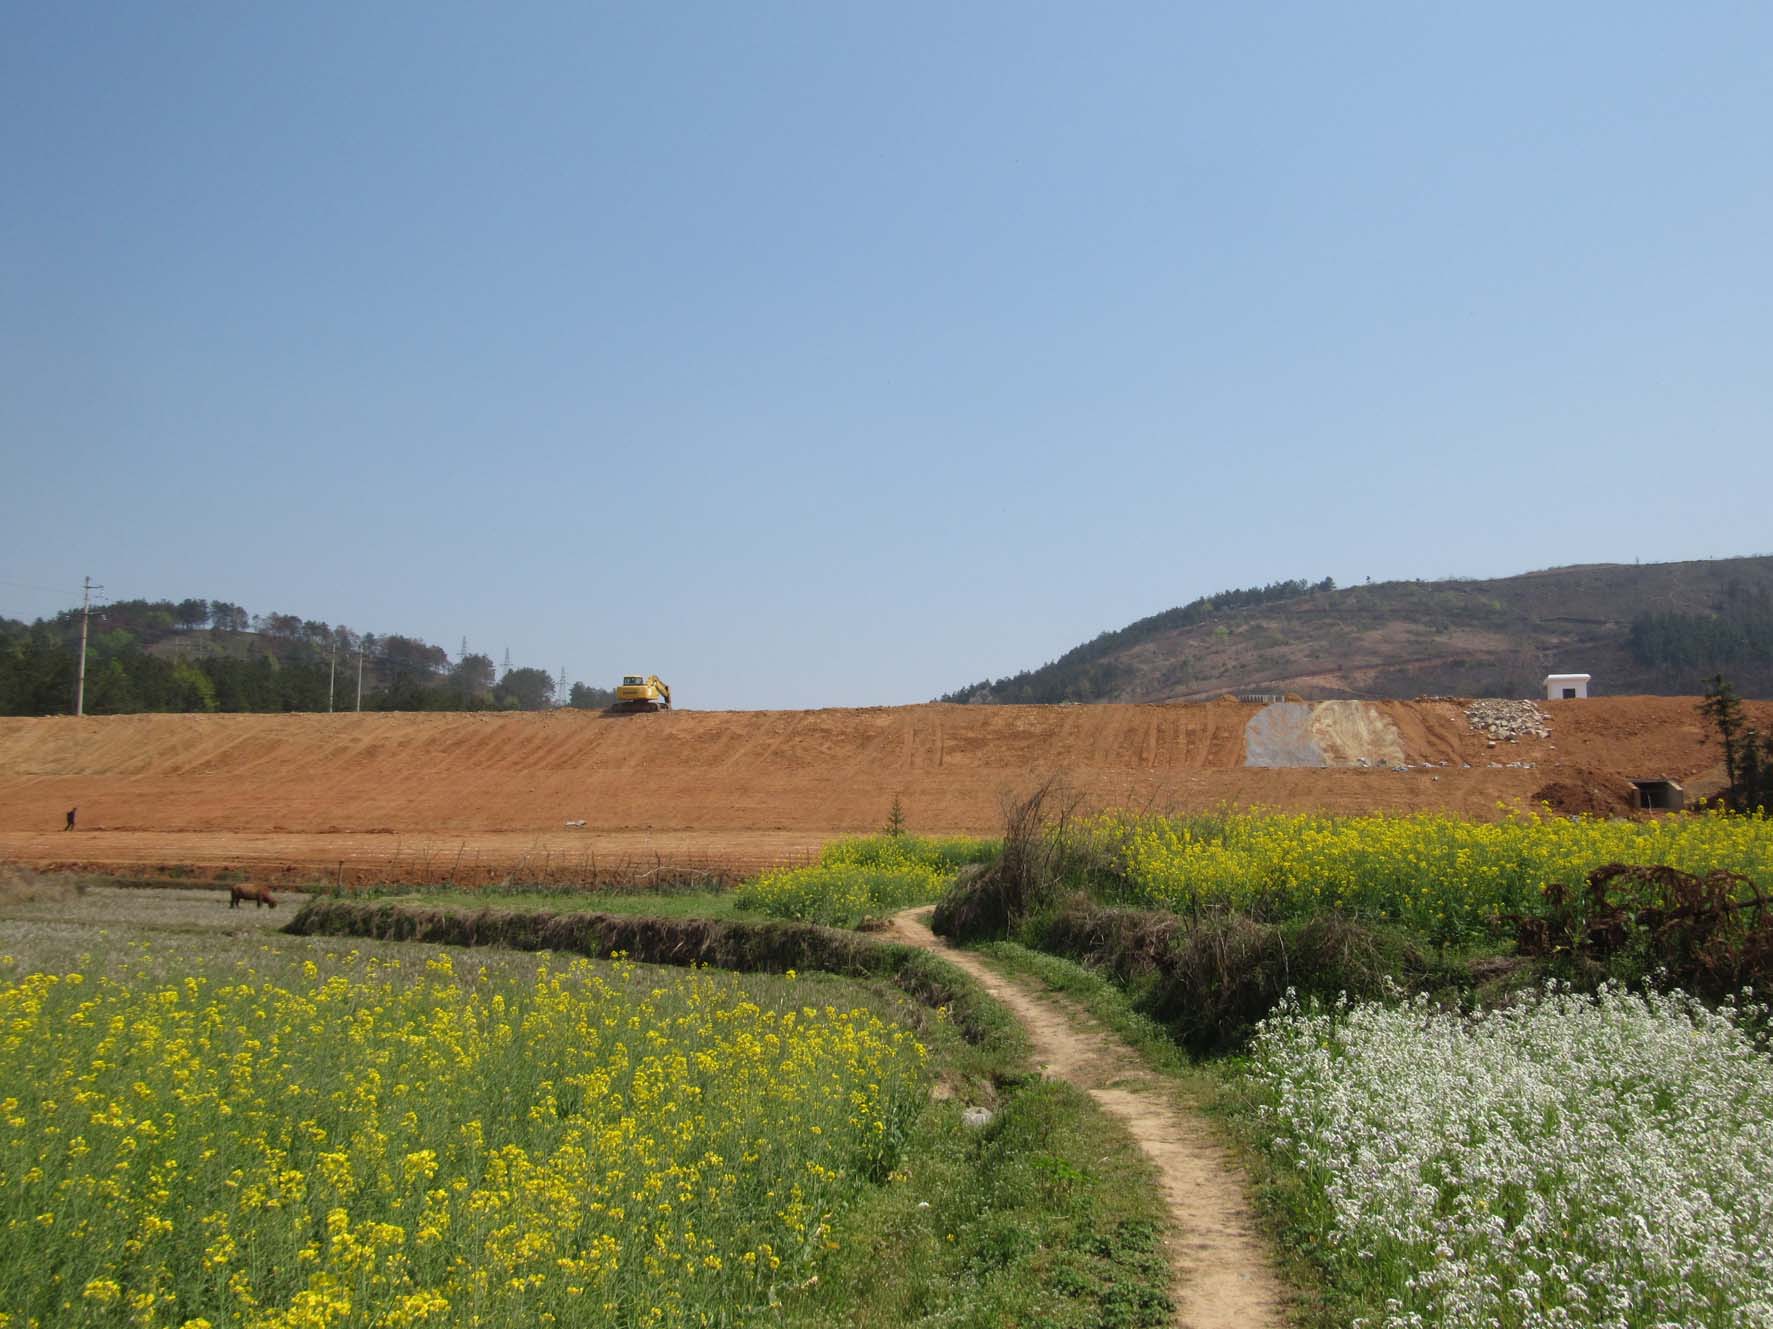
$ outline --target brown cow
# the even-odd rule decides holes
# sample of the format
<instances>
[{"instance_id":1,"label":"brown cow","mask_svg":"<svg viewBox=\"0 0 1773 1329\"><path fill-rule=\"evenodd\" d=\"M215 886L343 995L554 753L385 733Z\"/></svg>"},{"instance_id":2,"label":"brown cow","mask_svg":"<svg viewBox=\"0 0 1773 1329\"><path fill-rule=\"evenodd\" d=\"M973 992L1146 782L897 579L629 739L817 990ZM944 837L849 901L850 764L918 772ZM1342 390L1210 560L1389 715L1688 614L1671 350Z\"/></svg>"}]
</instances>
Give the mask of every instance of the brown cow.
<instances>
[{"instance_id":1,"label":"brown cow","mask_svg":"<svg viewBox=\"0 0 1773 1329\"><path fill-rule=\"evenodd\" d=\"M256 901L255 908L265 904L275 909L276 903L268 886L251 883L244 883L230 886L230 908L236 908L243 899Z\"/></svg>"}]
</instances>

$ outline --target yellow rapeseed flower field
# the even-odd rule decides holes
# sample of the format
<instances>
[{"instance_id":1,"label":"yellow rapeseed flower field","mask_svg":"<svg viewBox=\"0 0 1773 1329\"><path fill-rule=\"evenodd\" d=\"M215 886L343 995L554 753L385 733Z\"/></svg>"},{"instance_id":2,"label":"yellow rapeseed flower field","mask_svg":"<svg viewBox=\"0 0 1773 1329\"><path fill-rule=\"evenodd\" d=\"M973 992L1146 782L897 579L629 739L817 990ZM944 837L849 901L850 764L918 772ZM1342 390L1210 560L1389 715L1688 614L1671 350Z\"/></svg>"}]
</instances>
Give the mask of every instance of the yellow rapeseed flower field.
<instances>
[{"instance_id":1,"label":"yellow rapeseed flower field","mask_svg":"<svg viewBox=\"0 0 1773 1329\"><path fill-rule=\"evenodd\" d=\"M824 848L816 864L767 871L741 888L738 900L740 907L773 916L851 927L868 917L881 917L899 909L937 900L960 865L989 860L997 848L993 841L884 835L836 840Z\"/></svg>"},{"instance_id":2,"label":"yellow rapeseed flower field","mask_svg":"<svg viewBox=\"0 0 1773 1329\"><path fill-rule=\"evenodd\" d=\"M437 954L415 961L322 952L304 964L184 972L178 957L140 944L123 963L33 974L0 956L0 1327L103 1325L317 1329L333 1327L736 1324L767 1317L779 1290L805 1283L840 1237L836 1219L866 1184L886 1177L923 1096L923 1048L866 1008L759 1005L740 978L703 970L666 974L625 963L539 961L527 980Z\"/></svg>"},{"instance_id":3,"label":"yellow rapeseed flower field","mask_svg":"<svg viewBox=\"0 0 1773 1329\"><path fill-rule=\"evenodd\" d=\"M1722 868L1744 873L1764 888L1773 888L1773 819L1712 812L1642 821L1516 814L1485 824L1442 814L1351 816L1252 812L1188 818L1108 814L1087 823L1081 833L1106 856L1139 903L1186 912L1200 908L1235 908L1278 920L1333 909L1365 918L1403 923L1447 940L1493 931L1504 915L1537 910L1544 885L1554 881L1575 885L1592 869L1605 863L1667 864L1696 874Z\"/></svg>"}]
</instances>

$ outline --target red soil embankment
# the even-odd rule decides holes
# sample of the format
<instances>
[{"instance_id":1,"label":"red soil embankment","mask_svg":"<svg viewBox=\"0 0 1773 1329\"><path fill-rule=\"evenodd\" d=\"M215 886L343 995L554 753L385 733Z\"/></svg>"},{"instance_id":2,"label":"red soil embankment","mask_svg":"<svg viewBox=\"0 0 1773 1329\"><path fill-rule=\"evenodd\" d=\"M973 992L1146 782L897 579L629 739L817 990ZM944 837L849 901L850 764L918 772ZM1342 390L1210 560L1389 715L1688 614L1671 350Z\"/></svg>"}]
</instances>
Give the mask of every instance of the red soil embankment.
<instances>
[{"instance_id":1,"label":"red soil embankment","mask_svg":"<svg viewBox=\"0 0 1773 1329\"><path fill-rule=\"evenodd\" d=\"M937 705L799 712L679 712L621 717L573 711L520 714L154 715L0 720L0 856L38 862L324 865L476 855L482 863L529 863L537 857L777 861L808 855L834 833L878 829L896 795L916 831L990 833L998 827L1002 797L1061 773L1089 805L1189 809L1229 803L1351 811L1437 808L1493 816L1499 801L1521 804L1568 766L1589 780L1648 775L1692 776L1717 765L1717 747L1704 745L1693 699L1607 698L1547 704L1553 737L1488 747L1453 702L1377 702L1398 728L1411 770L1244 768L1243 727L1258 708L1239 704L1003 707ZM66 808L80 806L78 831L59 832Z\"/></svg>"}]
</instances>

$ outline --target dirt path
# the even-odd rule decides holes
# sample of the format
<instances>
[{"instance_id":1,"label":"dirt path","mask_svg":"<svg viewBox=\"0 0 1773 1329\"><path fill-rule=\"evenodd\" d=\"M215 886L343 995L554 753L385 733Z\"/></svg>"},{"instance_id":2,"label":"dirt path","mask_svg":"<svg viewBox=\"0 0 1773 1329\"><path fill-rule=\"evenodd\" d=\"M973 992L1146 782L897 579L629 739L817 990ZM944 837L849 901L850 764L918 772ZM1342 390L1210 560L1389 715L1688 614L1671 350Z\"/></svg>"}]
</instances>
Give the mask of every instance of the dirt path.
<instances>
[{"instance_id":1,"label":"dirt path","mask_svg":"<svg viewBox=\"0 0 1773 1329\"><path fill-rule=\"evenodd\" d=\"M1157 1170L1174 1227L1168 1241L1178 1311L1175 1324L1193 1329L1252 1329L1285 1323L1285 1299L1235 1165L1206 1124L1175 1104L1155 1077L1144 1071L1138 1054L1114 1034L999 975L974 954L946 946L927 927L927 906L902 912L891 920L894 939L941 953L945 959L963 969L1013 1012L1030 1035L1036 1061L1049 1074L1082 1089L1128 1129Z\"/></svg>"}]
</instances>

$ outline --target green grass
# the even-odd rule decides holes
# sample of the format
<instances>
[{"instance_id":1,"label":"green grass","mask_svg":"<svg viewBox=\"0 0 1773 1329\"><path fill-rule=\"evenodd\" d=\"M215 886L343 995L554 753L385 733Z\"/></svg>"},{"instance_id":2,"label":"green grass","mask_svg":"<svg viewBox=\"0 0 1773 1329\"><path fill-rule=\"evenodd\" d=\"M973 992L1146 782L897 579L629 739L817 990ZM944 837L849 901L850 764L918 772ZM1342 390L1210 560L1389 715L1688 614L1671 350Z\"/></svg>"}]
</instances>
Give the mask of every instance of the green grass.
<instances>
[{"instance_id":1,"label":"green grass","mask_svg":"<svg viewBox=\"0 0 1773 1329\"><path fill-rule=\"evenodd\" d=\"M909 835L882 835L841 839L826 845L818 860L825 865L849 864L868 867L893 866L908 862L928 864L947 875L965 866L988 863L1002 850L999 841L966 837L928 837Z\"/></svg>"},{"instance_id":2,"label":"green grass","mask_svg":"<svg viewBox=\"0 0 1773 1329\"><path fill-rule=\"evenodd\" d=\"M648 917L725 919L741 916L735 891L618 892L601 890L567 891L482 890L439 888L378 892L368 898L395 905L463 911L488 909L520 912L595 913ZM358 892L349 892L346 898L358 898Z\"/></svg>"},{"instance_id":3,"label":"green grass","mask_svg":"<svg viewBox=\"0 0 1773 1329\"><path fill-rule=\"evenodd\" d=\"M1161 1240L1165 1217L1147 1165L1131 1140L1081 1092L1060 1082L1027 1080L1006 1091L992 1125L979 1131L961 1125L959 1103L934 1104L910 1142L901 1183L876 1193L876 1203L857 1218L856 1235L832 1260L817 1294L787 1317L791 1324L813 1326L842 1324L864 1329L897 1329L901 1326L1051 1326L1055 1329L1139 1329L1170 1323L1169 1275Z\"/></svg>"},{"instance_id":4,"label":"green grass","mask_svg":"<svg viewBox=\"0 0 1773 1329\"><path fill-rule=\"evenodd\" d=\"M995 840L878 835L837 840L826 846L816 864L767 872L738 887L721 888L695 883L667 883L651 888L544 886L516 884L478 887L383 885L355 886L342 893L319 887L314 893L390 903L406 907L468 911L491 910L555 914L598 913L676 919L731 919L757 915L854 928L910 905L933 902L960 868L989 860L999 850Z\"/></svg>"},{"instance_id":5,"label":"green grass","mask_svg":"<svg viewBox=\"0 0 1773 1329\"><path fill-rule=\"evenodd\" d=\"M910 906L935 902L963 867L989 861L999 850L992 841L881 835L836 841L826 846L815 865L766 871L739 889L738 907L773 917L853 928Z\"/></svg>"}]
</instances>

